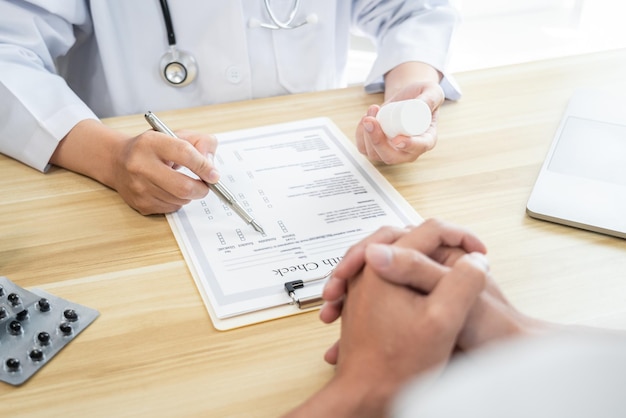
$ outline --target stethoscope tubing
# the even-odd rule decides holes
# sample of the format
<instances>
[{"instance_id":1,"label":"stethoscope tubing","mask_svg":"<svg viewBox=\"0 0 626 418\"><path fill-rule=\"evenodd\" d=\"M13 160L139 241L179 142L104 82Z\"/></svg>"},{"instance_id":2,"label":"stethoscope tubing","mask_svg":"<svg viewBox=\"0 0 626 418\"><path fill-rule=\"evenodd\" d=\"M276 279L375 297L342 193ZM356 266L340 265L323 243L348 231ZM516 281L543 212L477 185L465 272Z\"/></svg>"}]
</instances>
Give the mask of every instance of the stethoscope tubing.
<instances>
[{"instance_id":1,"label":"stethoscope tubing","mask_svg":"<svg viewBox=\"0 0 626 418\"><path fill-rule=\"evenodd\" d=\"M291 29L295 28L291 24L298 12L300 4L300 0L293 0L292 9L287 20L288 21L283 22L278 19L274 13L269 0L264 0L264 4L267 12L270 19L278 29Z\"/></svg>"},{"instance_id":2,"label":"stethoscope tubing","mask_svg":"<svg viewBox=\"0 0 626 418\"><path fill-rule=\"evenodd\" d=\"M162 56L160 65L162 78L169 84L176 87L182 87L191 83L195 78L197 74L197 64L195 59L190 53L179 50L176 46L176 38L172 20L167 0L159 0L166 29L169 48L167 52ZM300 0L293 0L291 10L286 21L282 21L276 16L269 0L264 0L264 5L268 15L272 23L259 23L259 27L275 30L286 29L284 30L294 29L309 23L308 20L296 24L292 24L298 12L300 5Z\"/></svg>"},{"instance_id":3,"label":"stethoscope tubing","mask_svg":"<svg viewBox=\"0 0 626 418\"><path fill-rule=\"evenodd\" d=\"M167 33L168 43L171 47L176 44L176 39L172 21L167 0L160 0L160 3L165 24Z\"/></svg>"}]
</instances>

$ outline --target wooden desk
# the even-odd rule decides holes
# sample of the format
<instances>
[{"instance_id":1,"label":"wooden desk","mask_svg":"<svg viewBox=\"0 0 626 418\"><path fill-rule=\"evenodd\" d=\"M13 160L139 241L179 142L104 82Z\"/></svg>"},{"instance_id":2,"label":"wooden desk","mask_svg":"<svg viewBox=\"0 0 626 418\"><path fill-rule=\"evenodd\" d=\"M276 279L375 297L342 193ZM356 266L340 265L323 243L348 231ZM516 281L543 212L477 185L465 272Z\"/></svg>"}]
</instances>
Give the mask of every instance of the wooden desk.
<instances>
[{"instance_id":1,"label":"wooden desk","mask_svg":"<svg viewBox=\"0 0 626 418\"><path fill-rule=\"evenodd\" d=\"M338 326L321 324L313 312L226 332L214 330L164 216L143 217L132 210L112 191L91 180L58 168L45 175L0 155L0 273L25 287L37 287L99 310L102 316L21 388L0 384L1 412L11 416L149 416L274 417L298 404L332 377L333 369L322 360L323 351L338 337ZM457 103L446 103L441 110L438 146L416 163L379 169L424 217L438 217L470 227L488 243L493 271L506 294L521 310L548 320L626 328L626 244L624 240L530 219L525 214L526 201L567 101L576 86L594 86L626 92L626 51L622 50L458 74L465 96ZM328 115L350 138L367 105L380 102L381 97L365 95L360 87L341 90L160 113L172 127L215 132ZM107 119L107 124L132 134L147 129L142 116Z\"/></svg>"}]
</instances>

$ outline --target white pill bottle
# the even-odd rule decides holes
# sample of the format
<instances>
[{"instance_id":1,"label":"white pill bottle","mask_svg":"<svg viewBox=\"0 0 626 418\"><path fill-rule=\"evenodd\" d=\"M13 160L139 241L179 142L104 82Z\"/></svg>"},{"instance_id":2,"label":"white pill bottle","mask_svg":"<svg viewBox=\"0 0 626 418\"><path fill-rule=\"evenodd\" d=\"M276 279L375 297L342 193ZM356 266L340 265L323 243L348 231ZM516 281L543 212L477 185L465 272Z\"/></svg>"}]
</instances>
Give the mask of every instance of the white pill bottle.
<instances>
[{"instance_id":1,"label":"white pill bottle","mask_svg":"<svg viewBox=\"0 0 626 418\"><path fill-rule=\"evenodd\" d=\"M380 124L383 131L388 138L393 138L399 135L411 136L420 135L426 131L430 125L432 120L432 113L427 103L419 99L412 99L394 102L391 102L382 106L376 116L377 119Z\"/></svg>"}]
</instances>

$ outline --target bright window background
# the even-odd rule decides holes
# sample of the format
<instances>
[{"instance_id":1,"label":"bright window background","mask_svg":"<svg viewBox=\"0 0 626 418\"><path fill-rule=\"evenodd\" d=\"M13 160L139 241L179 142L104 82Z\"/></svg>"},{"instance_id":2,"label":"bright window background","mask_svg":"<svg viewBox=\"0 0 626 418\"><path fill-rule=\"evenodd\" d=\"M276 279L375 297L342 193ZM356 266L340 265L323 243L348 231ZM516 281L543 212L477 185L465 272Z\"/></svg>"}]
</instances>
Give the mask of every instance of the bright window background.
<instances>
[{"instance_id":1,"label":"bright window background","mask_svg":"<svg viewBox=\"0 0 626 418\"><path fill-rule=\"evenodd\" d=\"M517 2L504 0L452 0L462 14L462 23L455 34L449 68L452 73L457 72L550 58L626 47L626 0L526 0ZM349 63L349 84L361 83L366 76L374 57L373 47L368 40L354 37Z\"/></svg>"}]
</instances>

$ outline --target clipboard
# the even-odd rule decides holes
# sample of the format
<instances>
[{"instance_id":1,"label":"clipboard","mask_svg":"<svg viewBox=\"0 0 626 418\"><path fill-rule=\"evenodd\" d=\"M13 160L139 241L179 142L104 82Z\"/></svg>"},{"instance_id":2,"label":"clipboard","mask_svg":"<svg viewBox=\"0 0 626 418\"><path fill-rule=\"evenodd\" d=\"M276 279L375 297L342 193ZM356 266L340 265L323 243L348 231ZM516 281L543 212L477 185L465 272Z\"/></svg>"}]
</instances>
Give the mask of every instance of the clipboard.
<instances>
[{"instance_id":1,"label":"clipboard","mask_svg":"<svg viewBox=\"0 0 626 418\"><path fill-rule=\"evenodd\" d=\"M217 134L220 144L215 160L221 179L262 226L266 234L261 234L246 224L212 194L203 199L191 202L176 212L166 215L168 221L215 328L222 331L310 311L320 306L322 289L333 268L338 264L348 248L385 225L405 226L420 223L423 219L328 118L316 118Z\"/></svg>"}]
</instances>

